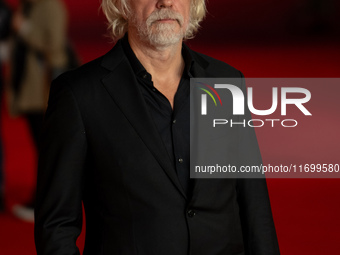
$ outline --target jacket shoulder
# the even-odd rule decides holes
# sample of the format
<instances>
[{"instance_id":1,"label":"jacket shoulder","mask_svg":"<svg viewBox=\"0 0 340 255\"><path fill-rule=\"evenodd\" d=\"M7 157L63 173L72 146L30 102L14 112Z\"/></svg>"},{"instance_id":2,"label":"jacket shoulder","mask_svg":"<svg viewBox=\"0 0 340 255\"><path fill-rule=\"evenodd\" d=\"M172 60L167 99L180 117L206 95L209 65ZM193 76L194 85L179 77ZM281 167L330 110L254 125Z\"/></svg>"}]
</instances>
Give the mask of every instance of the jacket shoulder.
<instances>
[{"instance_id":1,"label":"jacket shoulder","mask_svg":"<svg viewBox=\"0 0 340 255\"><path fill-rule=\"evenodd\" d=\"M107 70L102 67L101 64L103 56L102 56L98 58L80 66L80 67L67 71L56 78L53 82L53 84L58 82L58 84L67 82L71 87L75 89L80 87L85 88L83 87L89 86L94 83L98 83L100 81L101 77L105 76L106 73L107 75Z\"/></svg>"},{"instance_id":2,"label":"jacket shoulder","mask_svg":"<svg viewBox=\"0 0 340 255\"><path fill-rule=\"evenodd\" d=\"M103 55L75 69L66 72L57 78L57 80L66 80L75 86L79 86L80 82L84 87L86 84L89 86L94 83L98 83L103 78L117 67L122 62L124 58L124 54L120 43L116 43L110 51Z\"/></svg>"},{"instance_id":3,"label":"jacket shoulder","mask_svg":"<svg viewBox=\"0 0 340 255\"><path fill-rule=\"evenodd\" d=\"M198 61L201 65L205 65L206 72L212 77L221 77L221 78L225 77L229 77L238 78L243 77L243 75L239 70L228 64L222 61L206 55L195 51L191 51L191 54L194 60Z\"/></svg>"}]
</instances>

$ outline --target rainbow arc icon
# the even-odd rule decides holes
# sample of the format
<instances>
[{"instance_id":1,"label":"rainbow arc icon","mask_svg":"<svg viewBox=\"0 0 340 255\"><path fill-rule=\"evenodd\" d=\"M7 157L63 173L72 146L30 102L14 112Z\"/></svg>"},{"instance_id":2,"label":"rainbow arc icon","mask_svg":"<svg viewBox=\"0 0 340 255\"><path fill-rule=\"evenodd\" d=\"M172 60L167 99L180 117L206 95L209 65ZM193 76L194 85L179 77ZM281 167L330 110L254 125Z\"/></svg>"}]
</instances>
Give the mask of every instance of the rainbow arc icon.
<instances>
[{"instance_id":1,"label":"rainbow arc icon","mask_svg":"<svg viewBox=\"0 0 340 255\"><path fill-rule=\"evenodd\" d=\"M214 102L215 106L217 106L217 104L216 100L214 96L208 89L210 89L215 95L218 99L222 107L222 102L220 97L216 90L211 86L207 84L201 82L197 82L197 83L202 85L206 87L207 88L198 88L205 92L211 97Z\"/></svg>"},{"instance_id":2,"label":"rainbow arc icon","mask_svg":"<svg viewBox=\"0 0 340 255\"><path fill-rule=\"evenodd\" d=\"M216 90L211 86L205 83L199 82L196 83L201 85L203 86L199 87L198 88L206 93L201 95L201 114L203 115L207 115L207 95L209 95L212 99L216 107L217 107L218 104L216 98L215 98L216 96L221 106L223 105L220 97Z\"/></svg>"}]
</instances>

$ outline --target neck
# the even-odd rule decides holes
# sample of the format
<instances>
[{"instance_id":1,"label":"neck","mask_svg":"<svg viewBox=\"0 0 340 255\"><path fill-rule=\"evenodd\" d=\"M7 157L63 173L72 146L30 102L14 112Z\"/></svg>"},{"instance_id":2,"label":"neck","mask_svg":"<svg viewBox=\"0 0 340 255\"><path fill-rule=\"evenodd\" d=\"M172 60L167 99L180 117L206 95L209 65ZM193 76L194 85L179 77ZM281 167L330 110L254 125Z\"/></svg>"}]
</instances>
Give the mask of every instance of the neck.
<instances>
[{"instance_id":1,"label":"neck","mask_svg":"<svg viewBox=\"0 0 340 255\"><path fill-rule=\"evenodd\" d=\"M136 33L129 33L128 35L129 43L136 56L141 63L144 67L152 76L154 83L156 80L160 82L165 81L171 77L171 81L175 77L181 77L182 73L184 69L184 61L181 54L182 48L182 40L176 44L165 47L157 47L150 44L139 39Z\"/></svg>"}]
</instances>

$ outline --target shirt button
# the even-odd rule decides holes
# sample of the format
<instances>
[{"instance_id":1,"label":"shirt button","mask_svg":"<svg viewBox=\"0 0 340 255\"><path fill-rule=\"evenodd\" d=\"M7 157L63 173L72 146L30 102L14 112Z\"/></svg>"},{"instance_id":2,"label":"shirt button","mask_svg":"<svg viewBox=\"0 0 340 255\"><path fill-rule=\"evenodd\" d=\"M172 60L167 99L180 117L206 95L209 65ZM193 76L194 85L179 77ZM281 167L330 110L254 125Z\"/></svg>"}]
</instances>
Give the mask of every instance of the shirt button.
<instances>
[{"instance_id":1,"label":"shirt button","mask_svg":"<svg viewBox=\"0 0 340 255\"><path fill-rule=\"evenodd\" d=\"M147 74L144 74L143 77L145 80L147 78Z\"/></svg>"},{"instance_id":2,"label":"shirt button","mask_svg":"<svg viewBox=\"0 0 340 255\"><path fill-rule=\"evenodd\" d=\"M154 88L151 89L155 92L157 90Z\"/></svg>"},{"instance_id":3,"label":"shirt button","mask_svg":"<svg viewBox=\"0 0 340 255\"><path fill-rule=\"evenodd\" d=\"M178 161L179 163L183 163L183 159L181 158L179 158Z\"/></svg>"},{"instance_id":4,"label":"shirt button","mask_svg":"<svg viewBox=\"0 0 340 255\"><path fill-rule=\"evenodd\" d=\"M176 119L174 119L173 122L174 125L176 123Z\"/></svg>"},{"instance_id":5,"label":"shirt button","mask_svg":"<svg viewBox=\"0 0 340 255\"><path fill-rule=\"evenodd\" d=\"M190 210L187 211L187 213L188 217L193 218L196 214L196 212L195 211L190 209Z\"/></svg>"}]
</instances>

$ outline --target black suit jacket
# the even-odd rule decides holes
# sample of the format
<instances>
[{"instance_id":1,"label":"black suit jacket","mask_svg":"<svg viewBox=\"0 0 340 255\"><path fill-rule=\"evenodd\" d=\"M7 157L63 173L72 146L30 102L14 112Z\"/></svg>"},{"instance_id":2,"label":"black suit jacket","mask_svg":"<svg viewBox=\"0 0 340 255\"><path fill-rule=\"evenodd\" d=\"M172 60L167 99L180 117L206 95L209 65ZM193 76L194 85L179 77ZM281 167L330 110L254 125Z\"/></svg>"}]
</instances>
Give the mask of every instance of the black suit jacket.
<instances>
[{"instance_id":1,"label":"black suit jacket","mask_svg":"<svg viewBox=\"0 0 340 255\"><path fill-rule=\"evenodd\" d=\"M38 255L70 255L79 253L75 242L81 231L82 219L82 200L84 205L86 216L86 238L84 255L200 255L261 254L266 255L279 254L276 237L265 180L205 179L195 180L192 197L187 197L180 184L174 168L145 104L132 70L119 41L109 53L73 71L66 73L55 80L51 88L48 110L45 117L38 173L35 238ZM240 72L224 63L198 53L190 51L194 61L192 70L195 77L242 77Z\"/></svg>"}]
</instances>

